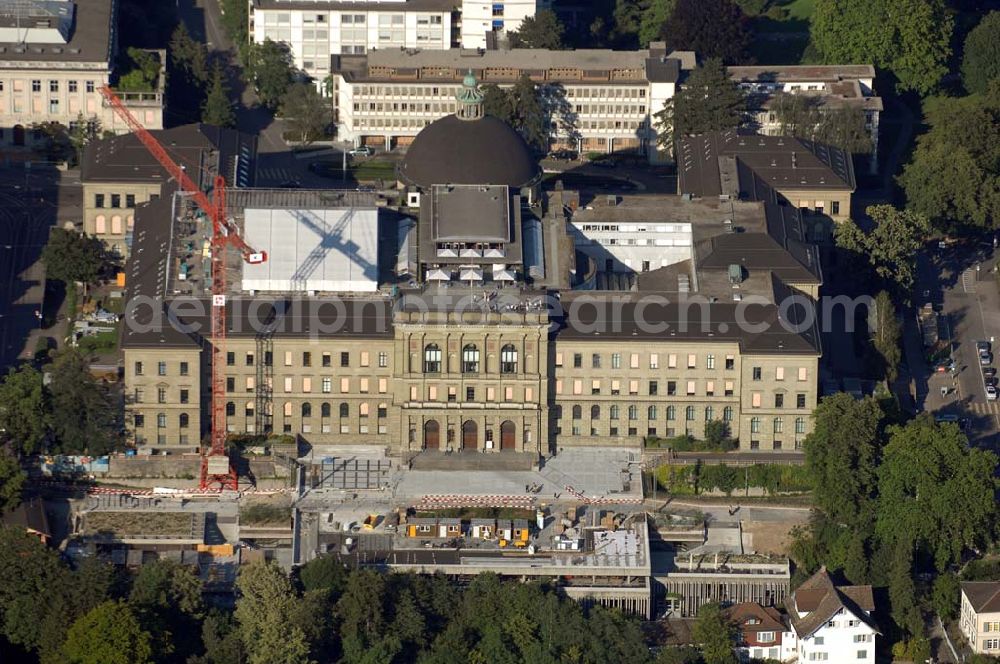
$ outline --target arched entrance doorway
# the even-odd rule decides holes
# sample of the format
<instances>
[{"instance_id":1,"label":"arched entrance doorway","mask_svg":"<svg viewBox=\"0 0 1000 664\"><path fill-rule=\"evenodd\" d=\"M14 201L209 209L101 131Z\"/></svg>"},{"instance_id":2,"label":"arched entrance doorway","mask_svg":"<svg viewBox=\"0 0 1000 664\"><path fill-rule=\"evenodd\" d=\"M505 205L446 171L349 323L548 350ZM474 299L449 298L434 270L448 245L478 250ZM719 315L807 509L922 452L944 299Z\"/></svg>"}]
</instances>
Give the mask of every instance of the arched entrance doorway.
<instances>
[{"instance_id":1,"label":"arched entrance doorway","mask_svg":"<svg viewBox=\"0 0 1000 664\"><path fill-rule=\"evenodd\" d=\"M474 450L478 449L478 428L476 422L472 420L466 420L462 426L462 449Z\"/></svg>"},{"instance_id":2,"label":"arched entrance doorway","mask_svg":"<svg viewBox=\"0 0 1000 664\"><path fill-rule=\"evenodd\" d=\"M424 426L424 449L431 450L438 450L440 447L440 428L439 423L435 420L428 420Z\"/></svg>"},{"instance_id":3,"label":"arched entrance doorway","mask_svg":"<svg viewBox=\"0 0 1000 664\"><path fill-rule=\"evenodd\" d=\"M13 146L25 146L25 129L23 125L18 124L13 127Z\"/></svg>"},{"instance_id":4,"label":"arched entrance doorway","mask_svg":"<svg viewBox=\"0 0 1000 664\"><path fill-rule=\"evenodd\" d=\"M516 450L515 435L516 429L514 423L510 420L502 422L500 429L501 436L500 445L501 450Z\"/></svg>"}]
</instances>

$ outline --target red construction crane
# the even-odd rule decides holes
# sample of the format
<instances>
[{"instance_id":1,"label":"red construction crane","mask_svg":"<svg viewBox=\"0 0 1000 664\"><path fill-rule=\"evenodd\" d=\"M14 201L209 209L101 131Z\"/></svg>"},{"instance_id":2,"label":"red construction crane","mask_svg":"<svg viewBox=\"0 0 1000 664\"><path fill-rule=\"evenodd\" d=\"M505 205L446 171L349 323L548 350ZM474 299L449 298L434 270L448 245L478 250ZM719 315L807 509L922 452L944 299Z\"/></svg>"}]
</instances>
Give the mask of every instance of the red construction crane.
<instances>
[{"instance_id":1,"label":"red construction crane","mask_svg":"<svg viewBox=\"0 0 1000 664\"><path fill-rule=\"evenodd\" d=\"M238 489L238 476L226 453L225 379L224 375L226 338L226 281L225 254L228 246L236 247L246 262L256 264L266 261L266 253L254 251L239 235L239 230L226 214L225 179L221 174L215 176L211 201L180 165L173 160L163 146L140 124L110 87L102 86L99 91L118 115L151 154L178 183L180 188L191 195L198 206L212 222L211 252L211 277L212 281L211 330L212 357L211 446L208 453L201 456L200 489Z\"/></svg>"}]
</instances>

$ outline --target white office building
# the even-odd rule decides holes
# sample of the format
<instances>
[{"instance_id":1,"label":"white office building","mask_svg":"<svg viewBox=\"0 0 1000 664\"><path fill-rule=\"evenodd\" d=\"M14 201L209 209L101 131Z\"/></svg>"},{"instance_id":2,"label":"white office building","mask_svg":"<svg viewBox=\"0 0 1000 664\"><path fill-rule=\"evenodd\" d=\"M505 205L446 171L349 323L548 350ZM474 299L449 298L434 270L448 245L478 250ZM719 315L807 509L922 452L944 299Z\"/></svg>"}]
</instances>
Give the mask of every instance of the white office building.
<instances>
[{"instance_id":1,"label":"white office building","mask_svg":"<svg viewBox=\"0 0 1000 664\"><path fill-rule=\"evenodd\" d=\"M492 35L505 36L518 30L524 19L535 14L537 10L545 8L548 3L538 0L461 0L461 44L463 48L489 48Z\"/></svg>"},{"instance_id":2,"label":"white office building","mask_svg":"<svg viewBox=\"0 0 1000 664\"><path fill-rule=\"evenodd\" d=\"M656 159L656 128L653 117L673 95L683 71L694 67L694 53L667 53L662 43L653 43L650 49L632 51L515 49L511 50L378 50L363 57L333 56L332 89L338 137L358 144L407 145L425 126L456 111L456 96L467 73L471 72L479 83L510 87L524 74L543 88L546 110L550 115L551 147L565 147L585 152L635 151Z\"/></svg>"},{"instance_id":3,"label":"white office building","mask_svg":"<svg viewBox=\"0 0 1000 664\"><path fill-rule=\"evenodd\" d=\"M330 55L363 54L378 49L449 49L457 45L455 0L352 0L348 2L337 0L251 0L249 34L254 43L262 43L267 39L288 44L293 55L295 65L320 83L330 74Z\"/></svg>"}]
</instances>

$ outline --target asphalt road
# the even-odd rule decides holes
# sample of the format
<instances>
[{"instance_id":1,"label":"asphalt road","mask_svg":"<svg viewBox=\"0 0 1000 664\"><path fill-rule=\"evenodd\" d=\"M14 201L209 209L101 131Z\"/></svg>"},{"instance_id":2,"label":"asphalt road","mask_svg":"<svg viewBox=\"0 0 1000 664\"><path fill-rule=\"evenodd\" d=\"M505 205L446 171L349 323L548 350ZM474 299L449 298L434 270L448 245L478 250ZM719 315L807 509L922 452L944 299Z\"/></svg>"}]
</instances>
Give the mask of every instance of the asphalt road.
<instances>
[{"instance_id":1,"label":"asphalt road","mask_svg":"<svg viewBox=\"0 0 1000 664\"><path fill-rule=\"evenodd\" d=\"M0 371L22 360L31 357L34 351L32 333L38 329L44 296L44 268L39 259L52 225L56 222L61 200L66 198L59 186L61 174L53 169L36 169L28 171L22 168L0 169Z\"/></svg>"},{"instance_id":2,"label":"asphalt road","mask_svg":"<svg viewBox=\"0 0 1000 664\"><path fill-rule=\"evenodd\" d=\"M975 343L980 340L993 341L994 360L992 366L998 367L997 356L1000 347L1000 290L992 269L997 255L989 242L970 241L944 250L933 247L922 253L918 261L917 304L930 301L940 310L945 332L951 340L958 375L932 371L930 367L922 366L917 376L917 404L925 410L937 413L949 413L970 420L970 438L983 446L997 448L1000 425L1000 401L986 400L982 371ZM915 345L912 336L916 334L916 325L909 324L910 346Z\"/></svg>"}]
</instances>

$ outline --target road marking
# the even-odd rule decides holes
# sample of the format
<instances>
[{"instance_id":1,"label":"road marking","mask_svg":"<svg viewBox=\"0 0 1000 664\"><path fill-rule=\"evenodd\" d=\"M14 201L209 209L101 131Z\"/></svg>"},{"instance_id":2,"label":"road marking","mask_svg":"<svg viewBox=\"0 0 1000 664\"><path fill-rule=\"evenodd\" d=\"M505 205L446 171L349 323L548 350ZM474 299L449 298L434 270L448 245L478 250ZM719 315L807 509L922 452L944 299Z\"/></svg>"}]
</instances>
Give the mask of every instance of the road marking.
<instances>
[{"instance_id":1,"label":"road marking","mask_svg":"<svg viewBox=\"0 0 1000 664\"><path fill-rule=\"evenodd\" d=\"M974 270L969 269L964 271L962 274L962 284L964 292L969 293L976 293L976 276Z\"/></svg>"}]
</instances>

